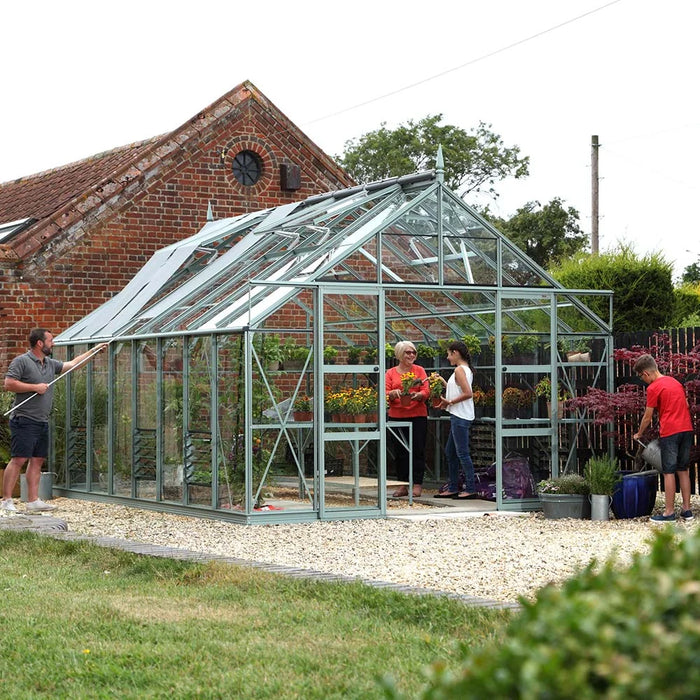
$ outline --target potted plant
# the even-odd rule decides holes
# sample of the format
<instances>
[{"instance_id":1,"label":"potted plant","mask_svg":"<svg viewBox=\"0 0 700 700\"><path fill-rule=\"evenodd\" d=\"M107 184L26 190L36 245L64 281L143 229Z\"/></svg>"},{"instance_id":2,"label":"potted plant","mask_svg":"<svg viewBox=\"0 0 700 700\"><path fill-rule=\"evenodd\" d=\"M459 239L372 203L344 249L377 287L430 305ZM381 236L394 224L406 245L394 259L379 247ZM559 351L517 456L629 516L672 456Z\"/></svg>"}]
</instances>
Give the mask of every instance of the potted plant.
<instances>
[{"instance_id":1,"label":"potted plant","mask_svg":"<svg viewBox=\"0 0 700 700\"><path fill-rule=\"evenodd\" d=\"M501 343L502 359L510 358L513 354L513 350L511 342L504 334L501 339ZM495 358L495 343L496 341L495 336L491 335L489 338L489 349L493 352Z\"/></svg>"},{"instance_id":2,"label":"potted plant","mask_svg":"<svg viewBox=\"0 0 700 700\"><path fill-rule=\"evenodd\" d=\"M547 407L548 417L551 418L551 380L549 376L544 376L534 387L535 394L537 397L545 399ZM569 392L563 388L560 382L557 382L557 389L558 415L562 416L564 409L564 403L570 396Z\"/></svg>"},{"instance_id":3,"label":"potted plant","mask_svg":"<svg viewBox=\"0 0 700 700\"><path fill-rule=\"evenodd\" d=\"M353 416L356 422L377 422L378 393L376 388L368 386L360 386L352 390L348 402L350 406L350 412Z\"/></svg>"},{"instance_id":4,"label":"potted plant","mask_svg":"<svg viewBox=\"0 0 700 700\"><path fill-rule=\"evenodd\" d=\"M283 358L283 354L280 337L276 334L264 335L261 342L261 359L266 365L269 371L278 371Z\"/></svg>"},{"instance_id":5,"label":"potted plant","mask_svg":"<svg viewBox=\"0 0 700 700\"><path fill-rule=\"evenodd\" d=\"M418 344L416 347L416 363L424 367L429 367L434 365L434 360L439 352L437 349L424 344Z\"/></svg>"},{"instance_id":6,"label":"potted plant","mask_svg":"<svg viewBox=\"0 0 700 700\"><path fill-rule=\"evenodd\" d=\"M471 334L464 334L461 339L466 346L472 359L478 357L481 352L481 342L479 338L475 335Z\"/></svg>"},{"instance_id":7,"label":"potted plant","mask_svg":"<svg viewBox=\"0 0 700 700\"><path fill-rule=\"evenodd\" d=\"M363 353L363 349L358 346L349 346L348 349L348 364L359 364Z\"/></svg>"},{"instance_id":8,"label":"potted plant","mask_svg":"<svg viewBox=\"0 0 700 700\"><path fill-rule=\"evenodd\" d=\"M415 376L414 372L410 372L403 373L400 377L402 387L401 402L401 406L408 406L411 402L410 394L414 392L423 382Z\"/></svg>"},{"instance_id":9,"label":"potted plant","mask_svg":"<svg viewBox=\"0 0 700 700\"><path fill-rule=\"evenodd\" d=\"M572 362L590 362L591 358L591 338L583 337L575 340L570 351L566 353L567 361Z\"/></svg>"},{"instance_id":10,"label":"potted plant","mask_svg":"<svg viewBox=\"0 0 700 700\"><path fill-rule=\"evenodd\" d=\"M617 484L620 480L618 459L607 456L594 457L589 458L584 468L584 478L588 483L591 496L591 520L609 520L609 510L614 492Z\"/></svg>"},{"instance_id":11,"label":"potted plant","mask_svg":"<svg viewBox=\"0 0 700 700\"><path fill-rule=\"evenodd\" d=\"M295 421L309 421L313 420L313 399L305 394L301 394L295 399L293 406L293 416Z\"/></svg>"},{"instance_id":12,"label":"potted plant","mask_svg":"<svg viewBox=\"0 0 700 700\"><path fill-rule=\"evenodd\" d=\"M590 504L588 497L590 490L588 482L581 476L577 474L568 474L540 481L537 488L539 497L542 505L545 518L550 519L570 518L587 519L590 515Z\"/></svg>"},{"instance_id":13,"label":"potted plant","mask_svg":"<svg viewBox=\"0 0 700 700\"><path fill-rule=\"evenodd\" d=\"M445 386L445 381L437 372L433 372L428 376L429 395L433 408L439 408Z\"/></svg>"},{"instance_id":14,"label":"potted plant","mask_svg":"<svg viewBox=\"0 0 700 700\"><path fill-rule=\"evenodd\" d=\"M296 343L293 338L288 337L285 341L282 347L284 370L298 370L303 368L307 358L311 351L308 347Z\"/></svg>"},{"instance_id":15,"label":"potted plant","mask_svg":"<svg viewBox=\"0 0 700 700\"><path fill-rule=\"evenodd\" d=\"M336 358L338 354L338 350L333 346L328 345L324 348L323 352L324 364L334 364Z\"/></svg>"},{"instance_id":16,"label":"potted plant","mask_svg":"<svg viewBox=\"0 0 700 700\"><path fill-rule=\"evenodd\" d=\"M517 387L509 386L504 389L502 396L502 404L504 416L512 418L520 416L523 412L530 402L531 393Z\"/></svg>"},{"instance_id":17,"label":"potted plant","mask_svg":"<svg viewBox=\"0 0 700 700\"><path fill-rule=\"evenodd\" d=\"M475 418L479 418L483 416L484 412L484 408L486 404L486 399L487 395L485 391L477 386L473 386L472 389L475 412Z\"/></svg>"},{"instance_id":18,"label":"potted plant","mask_svg":"<svg viewBox=\"0 0 700 700\"><path fill-rule=\"evenodd\" d=\"M511 342L512 352L515 360L522 364L531 364L536 361L537 351L539 343L537 335L525 334L515 336Z\"/></svg>"},{"instance_id":19,"label":"potted plant","mask_svg":"<svg viewBox=\"0 0 700 700\"><path fill-rule=\"evenodd\" d=\"M343 391L333 388L329 388L326 392L324 398L324 411L331 415L331 422L341 422L342 418L341 417L346 411L346 406L347 396Z\"/></svg>"},{"instance_id":20,"label":"potted plant","mask_svg":"<svg viewBox=\"0 0 700 700\"><path fill-rule=\"evenodd\" d=\"M362 349L365 355L365 359L367 363L376 362L378 355L377 351L377 347L372 346L368 346Z\"/></svg>"}]
</instances>

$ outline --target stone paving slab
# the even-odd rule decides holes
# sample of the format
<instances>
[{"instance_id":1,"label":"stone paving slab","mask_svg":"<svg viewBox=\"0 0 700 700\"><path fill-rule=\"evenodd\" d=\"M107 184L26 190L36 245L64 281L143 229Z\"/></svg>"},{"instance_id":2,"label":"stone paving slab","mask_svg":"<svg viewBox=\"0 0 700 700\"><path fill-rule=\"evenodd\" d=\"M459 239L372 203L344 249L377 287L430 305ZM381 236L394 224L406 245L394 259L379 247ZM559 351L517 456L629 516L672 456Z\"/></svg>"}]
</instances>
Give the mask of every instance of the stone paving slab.
<instances>
[{"instance_id":1,"label":"stone paving slab","mask_svg":"<svg viewBox=\"0 0 700 700\"><path fill-rule=\"evenodd\" d=\"M146 544L123 539L108 537L92 537L68 531L66 522L47 514L27 515L22 513L0 516L0 530L21 530L32 531L59 539L75 541L89 541L99 546L115 548L143 555L206 563L214 561L259 569L267 572L305 579L344 583L359 582L372 587L391 590L409 595L420 595L451 598L472 606L500 609L519 609L519 604L393 583L384 581L365 579L307 569L283 566L177 548Z\"/></svg>"}]
</instances>

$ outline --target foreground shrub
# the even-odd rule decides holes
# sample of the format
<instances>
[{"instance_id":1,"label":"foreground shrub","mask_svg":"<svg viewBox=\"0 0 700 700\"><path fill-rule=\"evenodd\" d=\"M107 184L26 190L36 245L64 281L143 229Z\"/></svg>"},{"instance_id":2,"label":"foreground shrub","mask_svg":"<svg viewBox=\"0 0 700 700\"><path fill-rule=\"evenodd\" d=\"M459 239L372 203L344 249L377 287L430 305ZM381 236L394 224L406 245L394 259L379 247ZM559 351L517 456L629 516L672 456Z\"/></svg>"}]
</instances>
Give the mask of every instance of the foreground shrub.
<instances>
[{"instance_id":1,"label":"foreground shrub","mask_svg":"<svg viewBox=\"0 0 700 700\"><path fill-rule=\"evenodd\" d=\"M596 699L601 698L696 698L700 685L700 559L700 531L676 541L671 527L657 533L649 556L636 555L629 569L621 570L609 561L597 572L594 562L560 588L552 586L542 589L533 603L522 601L523 611L508 628L505 644L485 648L466 658L464 668L460 673L449 673L440 663L433 666L428 685L420 697L427 699L460 698ZM399 698L390 683L386 687L387 697Z\"/></svg>"}]
</instances>

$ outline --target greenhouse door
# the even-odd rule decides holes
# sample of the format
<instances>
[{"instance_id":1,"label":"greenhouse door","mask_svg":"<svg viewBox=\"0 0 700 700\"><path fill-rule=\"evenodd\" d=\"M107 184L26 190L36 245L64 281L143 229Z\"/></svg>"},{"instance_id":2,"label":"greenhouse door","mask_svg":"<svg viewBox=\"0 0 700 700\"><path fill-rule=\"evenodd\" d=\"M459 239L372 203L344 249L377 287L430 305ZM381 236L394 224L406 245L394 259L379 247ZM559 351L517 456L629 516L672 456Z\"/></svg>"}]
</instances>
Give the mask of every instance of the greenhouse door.
<instances>
[{"instance_id":1,"label":"greenhouse door","mask_svg":"<svg viewBox=\"0 0 700 700\"><path fill-rule=\"evenodd\" d=\"M496 383L496 491L498 508L506 510L528 510L539 507L539 500L536 493L536 482L549 476L553 465L558 463L559 436L561 409L556 399L557 375L556 311L553 294L534 290L519 289L500 292L497 299L496 345ZM556 388L552 399L551 384Z\"/></svg>"},{"instance_id":2,"label":"greenhouse door","mask_svg":"<svg viewBox=\"0 0 700 700\"><path fill-rule=\"evenodd\" d=\"M322 311L315 316L316 375L315 392L324 399L317 406L316 424L322 427L315 436L317 492L319 496L319 516L323 519L358 517L369 517L386 513L385 423L383 387L384 367L383 301L380 290L370 285L324 285L318 289L317 308Z\"/></svg>"}]
</instances>

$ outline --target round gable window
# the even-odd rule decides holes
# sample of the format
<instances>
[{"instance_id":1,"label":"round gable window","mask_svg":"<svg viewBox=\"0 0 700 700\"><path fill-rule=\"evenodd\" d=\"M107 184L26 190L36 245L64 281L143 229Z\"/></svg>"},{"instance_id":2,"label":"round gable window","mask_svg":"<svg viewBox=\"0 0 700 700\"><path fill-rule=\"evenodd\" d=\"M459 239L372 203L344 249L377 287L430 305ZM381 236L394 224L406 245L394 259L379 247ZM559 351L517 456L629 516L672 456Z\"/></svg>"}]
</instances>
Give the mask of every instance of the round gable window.
<instances>
[{"instance_id":1,"label":"round gable window","mask_svg":"<svg viewBox=\"0 0 700 700\"><path fill-rule=\"evenodd\" d=\"M248 150L242 150L234 158L232 164L232 171L234 176L239 183L245 186L251 186L256 184L262 175L262 162L259 156L255 152Z\"/></svg>"}]
</instances>

